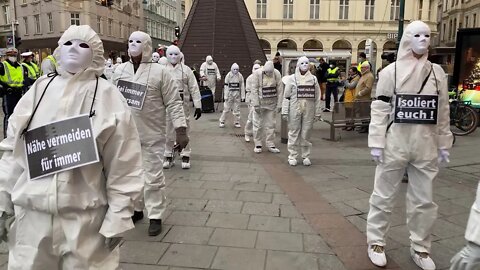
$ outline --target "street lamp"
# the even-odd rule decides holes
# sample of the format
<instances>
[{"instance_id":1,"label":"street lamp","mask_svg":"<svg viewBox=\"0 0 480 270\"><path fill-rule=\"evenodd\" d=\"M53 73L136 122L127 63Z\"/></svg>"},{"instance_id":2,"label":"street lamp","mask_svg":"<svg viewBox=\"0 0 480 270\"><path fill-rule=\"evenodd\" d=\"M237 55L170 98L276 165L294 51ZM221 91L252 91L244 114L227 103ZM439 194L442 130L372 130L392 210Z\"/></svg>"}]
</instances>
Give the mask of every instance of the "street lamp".
<instances>
[{"instance_id":1,"label":"street lamp","mask_svg":"<svg viewBox=\"0 0 480 270\"><path fill-rule=\"evenodd\" d=\"M19 25L19 24L18 20L13 20L11 21L12 37L12 43L14 48L16 47L15 40L15 26L18 25Z\"/></svg>"}]
</instances>

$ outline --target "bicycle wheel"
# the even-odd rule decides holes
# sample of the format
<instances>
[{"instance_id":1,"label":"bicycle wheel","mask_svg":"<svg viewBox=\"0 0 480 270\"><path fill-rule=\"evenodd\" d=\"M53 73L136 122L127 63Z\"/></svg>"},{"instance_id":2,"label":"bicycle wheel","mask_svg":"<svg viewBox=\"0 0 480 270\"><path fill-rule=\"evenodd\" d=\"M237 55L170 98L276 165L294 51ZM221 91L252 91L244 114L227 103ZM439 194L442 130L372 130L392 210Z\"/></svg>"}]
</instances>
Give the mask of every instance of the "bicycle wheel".
<instances>
[{"instance_id":1,"label":"bicycle wheel","mask_svg":"<svg viewBox=\"0 0 480 270\"><path fill-rule=\"evenodd\" d=\"M467 105L458 105L455 112L454 112L451 126L451 130L453 134L460 136L464 136L469 134L473 132L477 128L478 122L478 116L476 111L471 107Z\"/></svg>"}]
</instances>

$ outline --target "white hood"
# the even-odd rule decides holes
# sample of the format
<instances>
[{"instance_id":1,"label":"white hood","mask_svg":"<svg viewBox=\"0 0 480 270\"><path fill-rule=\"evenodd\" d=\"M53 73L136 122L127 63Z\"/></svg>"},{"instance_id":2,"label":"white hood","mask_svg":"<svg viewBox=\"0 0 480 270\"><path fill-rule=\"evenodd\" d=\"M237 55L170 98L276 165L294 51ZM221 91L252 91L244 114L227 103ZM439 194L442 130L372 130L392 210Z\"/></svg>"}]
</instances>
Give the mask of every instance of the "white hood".
<instances>
[{"instance_id":1,"label":"white hood","mask_svg":"<svg viewBox=\"0 0 480 270\"><path fill-rule=\"evenodd\" d=\"M151 62L152 51L152 42L151 38L147 33L140 31L134 31L130 36L129 41L132 36L134 37L138 37L142 42L142 58L141 62ZM130 52L129 55L131 57Z\"/></svg>"}]
</instances>

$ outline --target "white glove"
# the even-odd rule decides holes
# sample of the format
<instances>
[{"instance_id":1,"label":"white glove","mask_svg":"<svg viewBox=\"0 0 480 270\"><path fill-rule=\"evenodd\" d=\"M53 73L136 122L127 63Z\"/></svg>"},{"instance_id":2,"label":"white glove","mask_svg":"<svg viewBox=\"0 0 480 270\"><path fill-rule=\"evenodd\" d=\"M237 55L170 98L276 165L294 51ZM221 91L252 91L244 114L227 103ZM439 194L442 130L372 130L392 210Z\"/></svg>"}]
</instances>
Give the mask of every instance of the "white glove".
<instances>
[{"instance_id":1,"label":"white glove","mask_svg":"<svg viewBox=\"0 0 480 270\"><path fill-rule=\"evenodd\" d=\"M3 212L1 216L0 217L0 243L3 241L8 242L7 224L7 217L6 213Z\"/></svg>"},{"instance_id":2,"label":"white glove","mask_svg":"<svg viewBox=\"0 0 480 270\"><path fill-rule=\"evenodd\" d=\"M451 260L451 265L450 270L474 270L480 268L480 246L479 246L472 242L468 242L466 246L454 256Z\"/></svg>"},{"instance_id":3,"label":"white glove","mask_svg":"<svg viewBox=\"0 0 480 270\"><path fill-rule=\"evenodd\" d=\"M123 238L121 237L110 237L105 239L105 244L110 251L113 251L120 243Z\"/></svg>"},{"instance_id":4,"label":"white glove","mask_svg":"<svg viewBox=\"0 0 480 270\"><path fill-rule=\"evenodd\" d=\"M287 114L283 114L281 115L282 119L282 120L287 121L288 121L288 115Z\"/></svg>"},{"instance_id":5,"label":"white glove","mask_svg":"<svg viewBox=\"0 0 480 270\"><path fill-rule=\"evenodd\" d=\"M450 162L449 157L449 151L445 149L439 149L438 152L438 163L441 164L445 164Z\"/></svg>"},{"instance_id":6,"label":"white glove","mask_svg":"<svg viewBox=\"0 0 480 270\"><path fill-rule=\"evenodd\" d=\"M372 160L374 161L378 164L383 163L383 149L381 148L371 148L371 152Z\"/></svg>"}]
</instances>

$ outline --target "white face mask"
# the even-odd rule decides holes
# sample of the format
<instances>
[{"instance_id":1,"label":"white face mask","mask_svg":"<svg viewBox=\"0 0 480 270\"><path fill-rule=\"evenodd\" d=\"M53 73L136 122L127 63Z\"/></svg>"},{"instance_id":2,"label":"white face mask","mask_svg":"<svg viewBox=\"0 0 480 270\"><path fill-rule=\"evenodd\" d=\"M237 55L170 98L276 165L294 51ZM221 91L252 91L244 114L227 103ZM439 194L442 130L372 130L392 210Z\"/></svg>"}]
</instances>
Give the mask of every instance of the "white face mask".
<instances>
[{"instance_id":1,"label":"white face mask","mask_svg":"<svg viewBox=\"0 0 480 270\"><path fill-rule=\"evenodd\" d=\"M60 51L60 60L61 64L66 71L70 73L75 74L79 72L84 70L92 64L93 58L93 52L89 45L83 40L74 39L66 42L61 46Z\"/></svg>"},{"instance_id":2,"label":"white face mask","mask_svg":"<svg viewBox=\"0 0 480 270\"><path fill-rule=\"evenodd\" d=\"M167 55L167 59L170 64L175 65L179 62L180 58L180 51L177 46L172 47L174 46L168 48L166 53Z\"/></svg>"},{"instance_id":3,"label":"white face mask","mask_svg":"<svg viewBox=\"0 0 480 270\"><path fill-rule=\"evenodd\" d=\"M430 34L428 31L424 30L425 31L419 31L413 35L412 40L412 44L411 44L413 52L420 55L424 55L428 50L428 48L430 44Z\"/></svg>"},{"instance_id":4,"label":"white face mask","mask_svg":"<svg viewBox=\"0 0 480 270\"><path fill-rule=\"evenodd\" d=\"M9 56L7 59L11 62L13 63L17 61L17 57L13 56Z\"/></svg>"},{"instance_id":5,"label":"white face mask","mask_svg":"<svg viewBox=\"0 0 480 270\"><path fill-rule=\"evenodd\" d=\"M122 62L122 60L119 56L116 60L117 65L118 64L121 64Z\"/></svg>"},{"instance_id":6,"label":"white face mask","mask_svg":"<svg viewBox=\"0 0 480 270\"><path fill-rule=\"evenodd\" d=\"M143 50L144 45L144 41L142 40L143 36L139 35L135 34L137 33L132 33L132 34L129 39L128 48L129 54L133 57L137 57L141 55Z\"/></svg>"},{"instance_id":7,"label":"white face mask","mask_svg":"<svg viewBox=\"0 0 480 270\"><path fill-rule=\"evenodd\" d=\"M302 72L306 72L309 68L309 61L304 59L300 59L301 62L299 64L299 68Z\"/></svg>"},{"instance_id":8,"label":"white face mask","mask_svg":"<svg viewBox=\"0 0 480 270\"><path fill-rule=\"evenodd\" d=\"M152 62L159 62L157 61L161 58L160 57L158 53L153 53L152 56Z\"/></svg>"}]
</instances>

